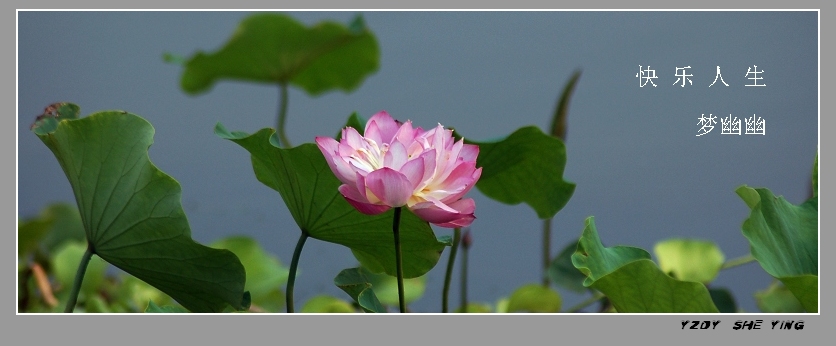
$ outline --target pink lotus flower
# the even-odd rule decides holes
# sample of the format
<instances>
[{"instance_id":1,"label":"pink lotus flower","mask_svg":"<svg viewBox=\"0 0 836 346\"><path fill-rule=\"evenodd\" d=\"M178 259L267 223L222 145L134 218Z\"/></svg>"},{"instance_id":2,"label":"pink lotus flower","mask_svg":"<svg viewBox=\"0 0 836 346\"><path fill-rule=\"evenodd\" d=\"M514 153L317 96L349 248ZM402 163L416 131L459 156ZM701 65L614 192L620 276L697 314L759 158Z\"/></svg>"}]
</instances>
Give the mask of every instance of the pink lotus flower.
<instances>
[{"instance_id":1,"label":"pink lotus flower","mask_svg":"<svg viewBox=\"0 0 836 346\"><path fill-rule=\"evenodd\" d=\"M393 207L408 207L411 211L424 220L442 227L452 228L469 226L474 219L475 202L469 198L462 198L474 185L481 175L482 169L476 167L476 159L479 150L477 145L464 144L462 140L454 141L451 130L445 129L440 124L435 128L425 132L421 127L413 128L411 122L400 123L391 118L384 110L369 118L362 137L353 127L343 128L340 143L329 137L316 137L316 142L333 172L342 183L338 190L346 200L360 212L371 215L379 214Z\"/></svg>"}]
</instances>

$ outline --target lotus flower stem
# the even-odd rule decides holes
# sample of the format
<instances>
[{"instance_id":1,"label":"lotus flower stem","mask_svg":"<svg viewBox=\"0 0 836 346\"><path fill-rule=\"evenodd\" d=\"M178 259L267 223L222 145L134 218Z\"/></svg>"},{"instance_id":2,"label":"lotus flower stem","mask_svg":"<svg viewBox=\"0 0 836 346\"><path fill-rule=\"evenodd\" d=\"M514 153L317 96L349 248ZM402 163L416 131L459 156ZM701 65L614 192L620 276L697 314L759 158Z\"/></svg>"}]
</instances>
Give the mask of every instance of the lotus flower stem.
<instances>
[{"instance_id":1,"label":"lotus flower stem","mask_svg":"<svg viewBox=\"0 0 836 346\"><path fill-rule=\"evenodd\" d=\"M276 130L279 137L281 143L283 147L287 148L291 148L292 146L286 134L285 129L285 124L287 115L288 101L288 88L286 83L279 83L280 91L280 98L279 111Z\"/></svg>"},{"instance_id":2,"label":"lotus flower stem","mask_svg":"<svg viewBox=\"0 0 836 346\"><path fill-rule=\"evenodd\" d=\"M399 303L400 312L403 313L406 311L404 295L403 274L403 270L400 239L399 230L399 226L402 207L395 207L394 212L393 229L396 261L398 289Z\"/></svg>"},{"instance_id":3,"label":"lotus flower stem","mask_svg":"<svg viewBox=\"0 0 836 346\"><path fill-rule=\"evenodd\" d=\"M569 102L574 90L576 84L581 75L581 70L577 69L573 73L569 80L564 87L561 93L552 118L551 129L551 135L558 138L565 143L567 132L567 122ZM544 220L543 229L543 277L542 281L544 287L549 287L550 280L548 274L548 270L551 261L550 256L551 230L551 225L553 217Z\"/></svg>"},{"instance_id":4,"label":"lotus flower stem","mask_svg":"<svg viewBox=\"0 0 836 346\"><path fill-rule=\"evenodd\" d=\"M64 313L72 313L77 302L77 299L81 288L82 282L89 262L93 254L93 249L92 244L88 243L87 249L81 259L74 281L70 295Z\"/></svg>"},{"instance_id":5,"label":"lotus flower stem","mask_svg":"<svg viewBox=\"0 0 836 346\"><path fill-rule=\"evenodd\" d=\"M293 292L295 283L296 273L298 265L299 258L301 254L302 249L306 240L309 236L307 232L302 231L293 254L289 270L289 274L286 291L286 303L287 313L294 313Z\"/></svg>"},{"instance_id":6,"label":"lotus flower stem","mask_svg":"<svg viewBox=\"0 0 836 346\"><path fill-rule=\"evenodd\" d=\"M551 233L551 228L552 218L549 218L543 221L543 261L542 279L542 283L544 287L549 287L550 282L548 272L551 260L550 255Z\"/></svg>"},{"instance_id":7,"label":"lotus flower stem","mask_svg":"<svg viewBox=\"0 0 836 346\"><path fill-rule=\"evenodd\" d=\"M453 244L452 244L447 265L445 279L443 288L442 303L442 313L448 313L448 298L451 279L454 264L456 255L460 240L461 230L458 226L454 230Z\"/></svg>"},{"instance_id":8,"label":"lotus flower stem","mask_svg":"<svg viewBox=\"0 0 836 346\"><path fill-rule=\"evenodd\" d=\"M460 277L461 284L460 285L460 289L461 311L467 313L468 311L467 288L467 273L468 251L471 244L472 240L469 229L465 229L464 233L461 240L462 253L462 257Z\"/></svg>"},{"instance_id":9,"label":"lotus flower stem","mask_svg":"<svg viewBox=\"0 0 836 346\"><path fill-rule=\"evenodd\" d=\"M752 262L756 260L753 255L749 254L743 256L729 260L722 264L720 270L728 269L731 268Z\"/></svg>"}]
</instances>

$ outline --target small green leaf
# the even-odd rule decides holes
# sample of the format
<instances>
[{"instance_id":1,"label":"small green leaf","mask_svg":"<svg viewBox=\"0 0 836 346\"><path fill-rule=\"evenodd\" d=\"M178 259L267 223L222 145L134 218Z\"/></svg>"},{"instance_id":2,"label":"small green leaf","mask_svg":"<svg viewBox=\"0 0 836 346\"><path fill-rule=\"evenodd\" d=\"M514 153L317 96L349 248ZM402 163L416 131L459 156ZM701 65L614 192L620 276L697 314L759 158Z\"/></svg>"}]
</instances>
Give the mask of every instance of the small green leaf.
<instances>
[{"instance_id":1,"label":"small green leaf","mask_svg":"<svg viewBox=\"0 0 836 346\"><path fill-rule=\"evenodd\" d=\"M234 142L250 152L254 171L258 180L272 189L278 191L300 229L316 239L343 245L350 248L362 265L373 271L384 271L391 275L396 275L394 241L392 230L394 210L373 216L362 214L349 204L338 192L340 182L330 169L324 157L315 144L309 143L289 149L282 149L276 146L272 129L263 129L252 136L239 132L230 132L218 123L215 130L216 135ZM406 279L423 275L436 265L446 243L436 238L429 224L416 216L405 208L400 220L403 274Z\"/></svg>"},{"instance_id":2,"label":"small green leaf","mask_svg":"<svg viewBox=\"0 0 836 346\"><path fill-rule=\"evenodd\" d=\"M477 167L482 167L483 171L476 187L488 197L507 204L518 204L524 202L534 209L540 219L546 219L552 217L564 207L574 192L575 184L562 179L566 161L566 151L563 142L557 138L546 134L533 125L519 129L503 140L492 142L478 142L465 139L467 143L478 145L480 150L477 160Z\"/></svg>"},{"instance_id":3,"label":"small green leaf","mask_svg":"<svg viewBox=\"0 0 836 346\"><path fill-rule=\"evenodd\" d=\"M572 242L567 245L554 259L551 263L548 269L548 273L550 281L561 287L566 288L579 293L583 293L589 289L583 285L586 275L572 265L572 256L577 248L577 242Z\"/></svg>"},{"instance_id":4,"label":"small green leaf","mask_svg":"<svg viewBox=\"0 0 836 346\"><path fill-rule=\"evenodd\" d=\"M622 246L607 248L602 244L595 227L593 218L589 217L575 253L572 257L573 264L588 276L583 285L599 290L605 294L618 312L629 313L712 313L718 312L706 287L702 283L676 280L662 272L656 264L650 260L650 255L644 249Z\"/></svg>"},{"instance_id":5,"label":"small green leaf","mask_svg":"<svg viewBox=\"0 0 836 346\"><path fill-rule=\"evenodd\" d=\"M189 225L180 203L180 184L155 167L148 158L148 148L153 140L154 129L148 122L136 115L119 111L99 112L78 120L78 107L69 103L58 107L57 116L42 117L32 129L47 147L53 152L72 186L87 240L99 257L165 292L193 312L220 312L228 304L237 309L241 309L245 276L244 268L234 254L226 250L212 249L192 241Z\"/></svg>"},{"instance_id":6,"label":"small green leaf","mask_svg":"<svg viewBox=\"0 0 836 346\"><path fill-rule=\"evenodd\" d=\"M744 185L735 190L751 209L750 215L742 225L742 233L750 243L751 252L767 273L783 281L802 303L808 312L818 312L818 296L810 292L818 292L818 284L816 276L818 275L818 199L814 197L799 206L792 205L782 197L775 197L770 190L763 188L754 189Z\"/></svg>"},{"instance_id":7,"label":"small green leaf","mask_svg":"<svg viewBox=\"0 0 836 346\"><path fill-rule=\"evenodd\" d=\"M774 282L766 289L758 291L754 294L758 308L765 313L802 313L806 311L803 305L787 287L777 281Z\"/></svg>"},{"instance_id":8,"label":"small green leaf","mask_svg":"<svg viewBox=\"0 0 836 346\"><path fill-rule=\"evenodd\" d=\"M712 242L708 241L692 239L669 239L656 244L654 248L655 253L662 271L679 280L701 282L707 284L714 280L723 264L725 257L721 250Z\"/></svg>"},{"instance_id":9,"label":"small green leaf","mask_svg":"<svg viewBox=\"0 0 836 346\"><path fill-rule=\"evenodd\" d=\"M508 299L508 303L506 311L510 313L519 312L544 313L556 313L560 311L562 301L558 292L551 289L540 284L527 284L515 290Z\"/></svg>"},{"instance_id":10,"label":"small green leaf","mask_svg":"<svg viewBox=\"0 0 836 346\"><path fill-rule=\"evenodd\" d=\"M587 276L582 285L589 287L598 279L613 272L620 267L627 263L642 259L650 259L650 254L646 251L640 248L624 246L620 246L609 248L604 247L600 240L595 226L593 217L589 217L585 220L586 225L575 252L571 258L573 265L579 270Z\"/></svg>"},{"instance_id":11,"label":"small green leaf","mask_svg":"<svg viewBox=\"0 0 836 346\"><path fill-rule=\"evenodd\" d=\"M158 306L153 300L149 300L148 305L144 312L147 313L188 313L190 312L182 307L176 306Z\"/></svg>"},{"instance_id":12,"label":"small green leaf","mask_svg":"<svg viewBox=\"0 0 836 346\"><path fill-rule=\"evenodd\" d=\"M737 189L739 195L752 195L752 191L756 192L759 198L750 215L743 225L743 233L750 242L752 255L757 259L768 273L775 277L793 276L818 273L818 234L817 223L818 215L816 199L809 200L800 206L795 206L786 201L783 197L776 197L767 189L754 189L743 186Z\"/></svg>"},{"instance_id":13,"label":"small green leaf","mask_svg":"<svg viewBox=\"0 0 836 346\"><path fill-rule=\"evenodd\" d=\"M362 19L355 19L350 27L330 21L321 22L309 28L287 15L275 13L259 13L244 19L224 47L213 53L198 52L188 60L181 81L181 87L187 92L193 94L207 91L218 79L225 79L277 84L290 84L303 88L309 95L317 95L333 89L341 89L347 92L356 89L367 76L379 68L380 51L376 38L365 26Z\"/></svg>"},{"instance_id":14,"label":"small green leaf","mask_svg":"<svg viewBox=\"0 0 836 346\"><path fill-rule=\"evenodd\" d=\"M343 300L327 295L318 295L308 300L302 308L300 312L303 313L355 313L355 310L351 304Z\"/></svg>"},{"instance_id":15,"label":"small green leaf","mask_svg":"<svg viewBox=\"0 0 836 346\"><path fill-rule=\"evenodd\" d=\"M335 285L344 291L356 301L365 312L382 313L387 312L385 308L380 302L373 291L372 286L367 279L360 268L350 268L342 270L335 278L334 281Z\"/></svg>"}]
</instances>

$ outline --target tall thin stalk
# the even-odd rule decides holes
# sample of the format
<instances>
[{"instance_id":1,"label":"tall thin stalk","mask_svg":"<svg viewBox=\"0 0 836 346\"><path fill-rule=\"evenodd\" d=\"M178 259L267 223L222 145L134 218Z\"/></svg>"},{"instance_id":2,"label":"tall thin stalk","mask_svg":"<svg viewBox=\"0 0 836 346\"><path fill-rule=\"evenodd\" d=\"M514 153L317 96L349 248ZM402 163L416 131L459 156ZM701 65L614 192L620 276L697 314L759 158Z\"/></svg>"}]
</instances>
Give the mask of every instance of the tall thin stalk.
<instances>
[{"instance_id":1,"label":"tall thin stalk","mask_svg":"<svg viewBox=\"0 0 836 346\"><path fill-rule=\"evenodd\" d=\"M88 242L87 248L84 254L81 259L73 284L69 299L65 308L64 313L72 313L77 303L78 295L79 295L83 279L89 262L94 252L92 245Z\"/></svg>"},{"instance_id":2,"label":"tall thin stalk","mask_svg":"<svg viewBox=\"0 0 836 346\"><path fill-rule=\"evenodd\" d=\"M400 312L402 313L406 312L404 293L402 260L399 230L399 226L402 207L394 208L394 214L393 227L395 251L396 261L398 289L399 303Z\"/></svg>"},{"instance_id":3,"label":"tall thin stalk","mask_svg":"<svg viewBox=\"0 0 836 346\"><path fill-rule=\"evenodd\" d=\"M283 147L287 148L291 148L292 146L286 134L285 127L286 119L287 115L288 101L288 87L286 83L280 83L279 86L280 92L279 111L276 130L279 137L281 143Z\"/></svg>"},{"instance_id":4,"label":"tall thin stalk","mask_svg":"<svg viewBox=\"0 0 836 346\"><path fill-rule=\"evenodd\" d=\"M467 294L467 279L468 257L468 252L469 248L472 243L472 239L469 229L465 229L464 233L461 240L462 254L460 277L461 284L460 285L460 290L461 312L469 312Z\"/></svg>"},{"instance_id":5,"label":"tall thin stalk","mask_svg":"<svg viewBox=\"0 0 836 346\"><path fill-rule=\"evenodd\" d=\"M461 236L461 229L457 227L454 230L453 244L452 244L448 260L445 277L443 289L442 302L442 313L448 313L448 301L449 291L453 268Z\"/></svg>"},{"instance_id":6,"label":"tall thin stalk","mask_svg":"<svg viewBox=\"0 0 836 346\"><path fill-rule=\"evenodd\" d=\"M548 273L548 269L550 265L551 261L551 253L550 249L551 239L551 228L552 218L549 218L543 221L543 237L542 244L543 248L542 259L542 283L544 287L549 287L550 279Z\"/></svg>"},{"instance_id":7,"label":"tall thin stalk","mask_svg":"<svg viewBox=\"0 0 836 346\"><path fill-rule=\"evenodd\" d=\"M748 254L743 256L729 260L722 264L720 270L724 270L756 261L753 255Z\"/></svg>"},{"instance_id":8,"label":"tall thin stalk","mask_svg":"<svg viewBox=\"0 0 836 346\"><path fill-rule=\"evenodd\" d=\"M286 305L287 313L294 313L293 293L295 282L296 275L298 264L302 249L304 245L306 240L309 236L306 231L302 231L294 251L289 270L289 275L287 283L286 294Z\"/></svg>"},{"instance_id":9,"label":"tall thin stalk","mask_svg":"<svg viewBox=\"0 0 836 346\"><path fill-rule=\"evenodd\" d=\"M581 75L581 70L577 69L572 75L564 87L556 105L550 128L551 135L558 138L565 143L566 139L568 125L567 124L569 101L573 93L575 87ZM543 257L542 282L544 287L548 287L550 282L548 274L548 270L551 260L550 256L551 232L552 217L544 220L543 227Z\"/></svg>"}]
</instances>

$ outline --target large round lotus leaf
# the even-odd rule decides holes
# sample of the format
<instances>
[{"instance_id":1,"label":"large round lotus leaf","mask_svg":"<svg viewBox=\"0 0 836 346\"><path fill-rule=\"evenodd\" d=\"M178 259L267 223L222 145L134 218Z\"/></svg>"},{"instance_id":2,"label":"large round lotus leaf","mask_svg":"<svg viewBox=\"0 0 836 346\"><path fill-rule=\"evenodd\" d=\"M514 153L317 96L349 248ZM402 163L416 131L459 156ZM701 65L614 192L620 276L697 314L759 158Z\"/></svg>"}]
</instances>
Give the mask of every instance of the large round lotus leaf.
<instances>
[{"instance_id":1,"label":"large round lotus leaf","mask_svg":"<svg viewBox=\"0 0 836 346\"><path fill-rule=\"evenodd\" d=\"M148 149L153 141L154 130L150 123L136 115L121 111L99 112L78 120L78 106L66 102L49 106L32 127L33 131L53 153L67 176L74 193L87 240L94 254L163 291L193 312L221 312L228 305L236 309L244 309L249 300L249 295L244 293L245 271L238 258L230 251L210 248L197 243L192 239L188 221L180 203L181 195L179 183L153 165L148 156Z\"/></svg>"},{"instance_id":2,"label":"large round lotus leaf","mask_svg":"<svg viewBox=\"0 0 836 346\"><path fill-rule=\"evenodd\" d=\"M285 14L273 13L259 13L244 19L224 47L213 53L198 52L184 63L186 68L181 79L181 86L185 91L193 94L206 91L219 79L240 80L267 83L297 85L313 96L332 89L353 90L368 76L379 68L380 50L375 37L366 27L362 17L357 17L347 26L329 21L322 22L309 28Z\"/></svg>"}]
</instances>

